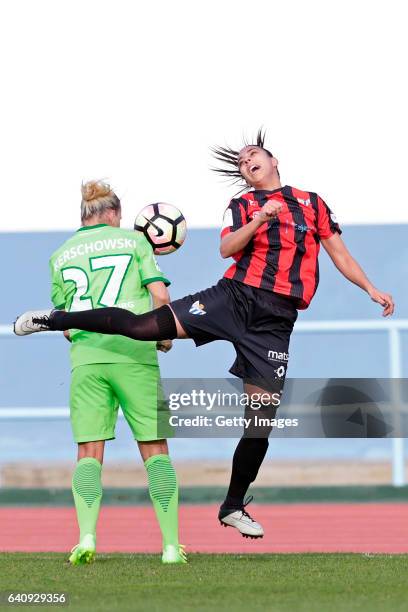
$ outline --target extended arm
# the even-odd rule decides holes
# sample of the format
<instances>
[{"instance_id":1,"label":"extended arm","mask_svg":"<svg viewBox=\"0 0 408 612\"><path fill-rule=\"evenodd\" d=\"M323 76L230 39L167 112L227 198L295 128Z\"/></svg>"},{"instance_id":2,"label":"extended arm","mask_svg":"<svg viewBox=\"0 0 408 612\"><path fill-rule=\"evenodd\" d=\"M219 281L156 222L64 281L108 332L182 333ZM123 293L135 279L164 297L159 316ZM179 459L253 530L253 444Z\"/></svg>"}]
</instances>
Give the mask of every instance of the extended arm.
<instances>
[{"instance_id":1,"label":"extended arm","mask_svg":"<svg viewBox=\"0 0 408 612\"><path fill-rule=\"evenodd\" d=\"M155 281L146 285L146 287L151 295L153 306L154 308L158 308L170 302L170 298L168 290L163 281Z\"/></svg>"},{"instance_id":2,"label":"extended arm","mask_svg":"<svg viewBox=\"0 0 408 612\"><path fill-rule=\"evenodd\" d=\"M392 295L377 290L367 277L363 270L349 252L340 236L337 233L321 241L323 246L339 271L350 281L355 284L368 293L371 299L384 307L383 316L388 316L393 314L394 310L394 305Z\"/></svg>"},{"instance_id":3,"label":"extended arm","mask_svg":"<svg viewBox=\"0 0 408 612\"><path fill-rule=\"evenodd\" d=\"M152 302L155 309L160 307L170 302L170 296L167 288L163 281L155 281L146 285L146 286L151 296ZM163 340L157 342L157 349L163 352L168 352L172 347L172 340Z\"/></svg>"}]
</instances>

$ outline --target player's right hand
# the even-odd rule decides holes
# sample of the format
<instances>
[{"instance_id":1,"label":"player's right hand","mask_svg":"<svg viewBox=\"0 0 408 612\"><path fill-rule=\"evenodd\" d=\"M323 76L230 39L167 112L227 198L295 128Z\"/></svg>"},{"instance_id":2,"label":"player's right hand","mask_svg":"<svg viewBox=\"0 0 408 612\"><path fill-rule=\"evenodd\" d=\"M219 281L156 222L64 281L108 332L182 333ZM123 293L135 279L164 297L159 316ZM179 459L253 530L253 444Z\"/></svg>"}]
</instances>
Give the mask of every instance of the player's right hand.
<instances>
[{"instance_id":1,"label":"player's right hand","mask_svg":"<svg viewBox=\"0 0 408 612\"><path fill-rule=\"evenodd\" d=\"M282 210L282 205L280 202L271 200L264 205L259 213L256 218L261 222L267 222L277 217Z\"/></svg>"},{"instance_id":2,"label":"player's right hand","mask_svg":"<svg viewBox=\"0 0 408 612\"><path fill-rule=\"evenodd\" d=\"M393 299L391 295L380 291L373 287L372 289L368 291L370 298L375 302L380 304L384 308L382 316L386 317L392 315L394 312L395 307Z\"/></svg>"}]
</instances>

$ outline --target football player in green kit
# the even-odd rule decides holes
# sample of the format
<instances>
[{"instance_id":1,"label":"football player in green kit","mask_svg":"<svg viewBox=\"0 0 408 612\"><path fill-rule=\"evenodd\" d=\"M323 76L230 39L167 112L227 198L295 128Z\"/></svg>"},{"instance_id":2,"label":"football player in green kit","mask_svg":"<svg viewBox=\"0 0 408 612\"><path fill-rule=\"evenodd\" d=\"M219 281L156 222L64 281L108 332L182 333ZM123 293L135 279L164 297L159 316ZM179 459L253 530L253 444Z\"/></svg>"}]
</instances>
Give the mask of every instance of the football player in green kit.
<instances>
[{"instance_id":1,"label":"football player in green kit","mask_svg":"<svg viewBox=\"0 0 408 612\"><path fill-rule=\"evenodd\" d=\"M79 544L73 548L69 561L74 565L91 562L95 556L96 544L96 528L102 495L101 475L105 441L115 438L115 426L119 404L137 442L147 471L150 494L163 537L163 563L186 563L186 556L178 540L178 486L175 472L168 454L167 442L158 435L158 408L160 401L160 375L157 357L157 349L167 352L171 347L171 341L151 342L138 342L122 336L111 336L72 329L65 333L71 343L72 378L70 396L70 415L74 437L78 445L78 460L72 481L72 488L80 532ZM140 315L156 307L169 303L168 282L158 267L151 247L142 234L120 228L121 202L108 185L101 182L89 182L82 186L81 218L83 226L51 256L52 302L56 308L73 312L106 306L119 306Z\"/></svg>"}]
</instances>

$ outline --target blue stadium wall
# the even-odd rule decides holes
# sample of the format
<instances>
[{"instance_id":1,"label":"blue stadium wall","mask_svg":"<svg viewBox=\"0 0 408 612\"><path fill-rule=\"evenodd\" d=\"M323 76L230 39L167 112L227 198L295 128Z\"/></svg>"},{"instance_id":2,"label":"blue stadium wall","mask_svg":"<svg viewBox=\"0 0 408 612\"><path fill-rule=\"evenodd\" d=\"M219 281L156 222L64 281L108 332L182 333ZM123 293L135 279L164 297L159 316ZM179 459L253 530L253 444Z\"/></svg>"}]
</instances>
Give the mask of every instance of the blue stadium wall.
<instances>
[{"instance_id":1,"label":"blue stadium wall","mask_svg":"<svg viewBox=\"0 0 408 612\"><path fill-rule=\"evenodd\" d=\"M1 369L1 387L0 406L50 406L67 405L69 376L69 346L63 338L44 336L26 338L0 337ZM294 334L291 346L291 358L288 376L295 377L387 377L389 373L389 355L387 334L383 332ZM50 253L68 237L68 232L18 233L0 234L0 246L2 286L0 324L10 323L17 314L29 308L40 308L49 306L49 291L48 260ZM377 286L393 294L396 304L395 318L408 318L408 295L406 278L408 274L408 225L388 225L384 226L345 226L343 236L350 250ZM172 280L171 295L176 298L212 285L221 277L228 264L218 253L219 235L217 230L209 229L190 230L187 241L180 251L170 256L160 258L160 264L166 275ZM320 257L321 279L319 289L309 309L300 313L298 321L338 319L380 319L381 311L363 292L342 277L322 250ZM234 349L228 343L220 341L196 349L191 340L178 341L170 354L160 357L163 377L228 377L228 369L234 358ZM408 376L407 358L408 334L403 332L403 375Z\"/></svg>"},{"instance_id":2,"label":"blue stadium wall","mask_svg":"<svg viewBox=\"0 0 408 612\"><path fill-rule=\"evenodd\" d=\"M0 407L26 407L67 406L69 394L69 344L60 336L42 335L26 338L0 337ZM384 378L389 375L389 346L386 332L365 332L354 333L293 334L289 377L375 377ZM48 257L69 236L68 232L16 233L0 234L1 287L0 324L10 324L16 315L29 308L40 308L49 306ZM408 292L406 288L408 257L408 225L345 226L343 236L351 251L377 286L393 294L396 302L396 318L408 318ZM72 460L75 455L68 421L24 419L19 421L3 420L0 435L0 463L25 460ZM216 229L189 230L187 242L178 253L159 259L163 270L172 281L171 296L176 298L214 284L222 275L229 262L220 258L218 251L219 234ZM311 307L300 314L299 320L360 319L381 319L381 310L364 293L344 279L322 250L320 258L321 282ZM227 342L216 342L197 349L191 340L177 341L171 353L160 357L163 377L218 378L228 376L228 368L235 358L233 349ZM313 439L295 442L274 439L270 449L272 456L284 458L309 457L353 457L384 458L389 456L391 440L350 440L320 439L316 445ZM172 453L175 458L230 458L235 441L231 439L221 443L208 439L198 443L194 440L180 440L172 442ZM120 421L117 430L118 442L108 446L107 457L118 461L134 456L135 449L125 422ZM402 333L403 376L408 378L408 332Z\"/></svg>"}]
</instances>

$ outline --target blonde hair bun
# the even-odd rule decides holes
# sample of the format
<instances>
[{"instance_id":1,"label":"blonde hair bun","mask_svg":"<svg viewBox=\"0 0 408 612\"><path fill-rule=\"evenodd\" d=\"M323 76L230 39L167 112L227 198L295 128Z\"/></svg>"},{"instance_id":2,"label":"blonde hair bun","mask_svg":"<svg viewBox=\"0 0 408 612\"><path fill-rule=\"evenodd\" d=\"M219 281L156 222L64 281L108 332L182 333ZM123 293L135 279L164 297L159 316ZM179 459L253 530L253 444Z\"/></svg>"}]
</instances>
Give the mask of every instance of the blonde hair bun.
<instances>
[{"instance_id":1,"label":"blonde hair bun","mask_svg":"<svg viewBox=\"0 0 408 612\"><path fill-rule=\"evenodd\" d=\"M101 181L90 181L82 184L81 189L82 195L82 199L87 202L100 198L104 198L112 193L110 185L105 183Z\"/></svg>"},{"instance_id":2,"label":"blonde hair bun","mask_svg":"<svg viewBox=\"0 0 408 612\"><path fill-rule=\"evenodd\" d=\"M108 210L118 211L121 207L119 199L111 188L110 185L101 181L89 181L81 185L82 198L81 205L81 219L83 223L92 218L96 221L101 222L104 215Z\"/></svg>"}]
</instances>

